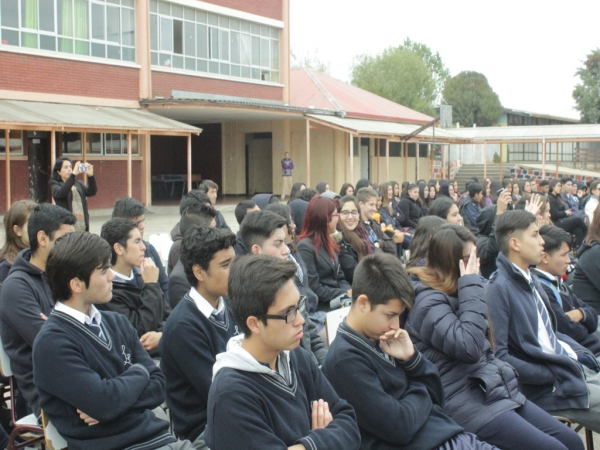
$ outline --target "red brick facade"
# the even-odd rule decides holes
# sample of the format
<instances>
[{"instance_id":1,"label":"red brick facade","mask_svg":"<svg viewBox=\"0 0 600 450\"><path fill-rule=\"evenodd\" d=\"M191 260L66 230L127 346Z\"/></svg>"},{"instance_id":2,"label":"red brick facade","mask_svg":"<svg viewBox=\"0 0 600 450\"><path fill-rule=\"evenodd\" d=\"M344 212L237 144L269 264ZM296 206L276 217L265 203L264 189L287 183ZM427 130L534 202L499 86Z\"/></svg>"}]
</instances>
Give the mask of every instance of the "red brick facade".
<instances>
[{"instance_id":1,"label":"red brick facade","mask_svg":"<svg viewBox=\"0 0 600 450\"><path fill-rule=\"evenodd\" d=\"M211 3L237 10L270 18L278 20L282 20L282 0L205 0L207 3Z\"/></svg>"},{"instance_id":2,"label":"red brick facade","mask_svg":"<svg viewBox=\"0 0 600 450\"><path fill-rule=\"evenodd\" d=\"M172 90L178 90L190 92L197 92L220 95L282 101L283 97L283 88L275 86L266 86L257 84L214 79L201 77L173 74L162 72L152 71L152 83L153 97L157 97L172 98Z\"/></svg>"},{"instance_id":3,"label":"red brick facade","mask_svg":"<svg viewBox=\"0 0 600 450\"><path fill-rule=\"evenodd\" d=\"M11 203L20 200L29 198L29 182L28 165L27 161L21 161L11 160L10 164L11 182ZM5 165L5 160L0 160L0 214L4 214L6 211L6 204L5 200L6 196Z\"/></svg>"},{"instance_id":4,"label":"red brick facade","mask_svg":"<svg viewBox=\"0 0 600 450\"><path fill-rule=\"evenodd\" d=\"M8 52L0 52L0 89L9 90L107 98L131 100L139 100L139 69L55 58Z\"/></svg>"},{"instance_id":5,"label":"red brick facade","mask_svg":"<svg viewBox=\"0 0 600 450\"><path fill-rule=\"evenodd\" d=\"M97 161L90 161L94 166L94 173L98 188L98 192L96 196L87 199L89 209L112 208L116 199L127 196L127 160L123 160ZM141 199L141 173L142 161L132 161L132 196L137 199Z\"/></svg>"}]
</instances>

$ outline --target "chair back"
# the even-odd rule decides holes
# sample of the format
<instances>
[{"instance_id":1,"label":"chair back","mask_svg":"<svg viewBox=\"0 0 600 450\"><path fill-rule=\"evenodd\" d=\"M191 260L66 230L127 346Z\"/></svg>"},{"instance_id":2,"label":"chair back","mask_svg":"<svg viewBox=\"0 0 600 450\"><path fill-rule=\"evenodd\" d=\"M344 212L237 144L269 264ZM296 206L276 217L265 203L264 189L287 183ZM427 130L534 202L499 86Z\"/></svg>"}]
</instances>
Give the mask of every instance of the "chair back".
<instances>
[{"instance_id":1,"label":"chair back","mask_svg":"<svg viewBox=\"0 0 600 450\"><path fill-rule=\"evenodd\" d=\"M7 354L4 349L1 338L0 339L0 373L5 377L11 377L13 374L11 369L10 360Z\"/></svg>"},{"instance_id":2,"label":"chair back","mask_svg":"<svg viewBox=\"0 0 600 450\"><path fill-rule=\"evenodd\" d=\"M328 345L331 345L336 335L338 328L340 324L349 313L350 307L345 307L338 309L334 310L326 314L325 323L326 328L327 340Z\"/></svg>"},{"instance_id":3,"label":"chair back","mask_svg":"<svg viewBox=\"0 0 600 450\"><path fill-rule=\"evenodd\" d=\"M42 424L45 440L46 450L66 450L68 447L66 440L60 434L53 424L51 423L50 419L46 413L42 410L41 412Z\"/></svg>"}]
</instances>

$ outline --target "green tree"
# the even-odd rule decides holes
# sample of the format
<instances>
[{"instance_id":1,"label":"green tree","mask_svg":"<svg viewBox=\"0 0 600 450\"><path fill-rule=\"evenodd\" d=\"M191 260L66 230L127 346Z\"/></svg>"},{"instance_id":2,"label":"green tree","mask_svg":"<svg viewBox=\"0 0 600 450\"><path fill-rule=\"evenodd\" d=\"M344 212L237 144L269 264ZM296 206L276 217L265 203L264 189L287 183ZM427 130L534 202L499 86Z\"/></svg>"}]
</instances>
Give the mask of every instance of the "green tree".
<instances>
[{"instance_id":1,"label":"green tree","mask_svg":"<svg viewBox=\"0 0 600 450\"><path fill-rule=\"evenodd\" d=\"M409 38L406 38L402 47L420 56L423 61L429 69L435 84L436 103L439 103L445 83L450 77L450 72L445 66L438 52L434 54L430 48L424 44L411 41Z\"/></svg>"},{"instance_id":2,"label":"green tree","mask_svg":"<svg viewBox=\"0 0 600 450\"><path fill-rule=\"evenodd\" d=\"M299 55L296 51L292 49L291 52L291 62L290 64L291 68L296 68L307 67L329 75L330 75L330 63L322 60L320 58L316 49L313 55L309 52L302 55Z\"/></svg>"},{"instance_id":3,"label":"green tree","mask_svg":"<svg viewBox=\"0 0 600 450\"><path fill-rule=\"evenodd\" d=\"M443 98L445 103L451 105L453 109L453 120L467 126L474 124L478 126L492 126L497 124L500 117L503 112L503 108L497 95L490 86L487 79L483 74L472 71L464 71L447 80L443 92Z\"/></svg>"},{"instance_id":4,"label":"green tree","mask_svg":"<svg viewBox=\"0 0 600 450\"><path fill-rule=\"evenodd\" d=\"M580 77L581 83L577 84L573 92L573 97L576 103L575 109L580 112L582 123L600 123L600 49L597 49L588 55L583 67L579 68L576 73Z\"/></svg>"}]
</instances>

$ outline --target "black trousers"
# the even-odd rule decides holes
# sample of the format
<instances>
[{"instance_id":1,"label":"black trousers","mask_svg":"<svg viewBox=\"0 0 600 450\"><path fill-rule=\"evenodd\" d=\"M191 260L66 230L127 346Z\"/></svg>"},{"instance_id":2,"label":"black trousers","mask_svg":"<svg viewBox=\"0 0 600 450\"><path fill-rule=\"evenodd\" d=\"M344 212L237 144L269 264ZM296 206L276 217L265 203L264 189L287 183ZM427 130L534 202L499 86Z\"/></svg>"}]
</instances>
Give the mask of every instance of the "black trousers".
<instances>
[{"instance_id":1,"label":"black trousers","mask_svg":"<svg viewBox=\"0 0 600 450\"><path fill-rule=\"evenodd\" d=\"M555 222L555 226L556 226L574 235L576 240L577 247L581 246L582 243L587 233L587 227L585 223L581 217L568 217Z\"/></svg>"}]
</instances>

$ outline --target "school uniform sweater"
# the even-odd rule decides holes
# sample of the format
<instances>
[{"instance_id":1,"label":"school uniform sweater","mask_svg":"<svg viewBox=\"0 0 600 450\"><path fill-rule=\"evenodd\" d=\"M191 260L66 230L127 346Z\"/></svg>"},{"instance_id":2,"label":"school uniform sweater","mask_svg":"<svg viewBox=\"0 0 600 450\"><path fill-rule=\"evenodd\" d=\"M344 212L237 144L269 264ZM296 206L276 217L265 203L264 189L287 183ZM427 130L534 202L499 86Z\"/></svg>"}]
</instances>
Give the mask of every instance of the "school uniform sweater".
<instances>
[{"instance_id":1,"label":"school uniform sweater","mask_svg":"<svg viewBox=\"0 0 600 450\"><path fill-rule=\"evenodd\" d=\"M229 308L225 305L225 322L221 323L213 318L208 318L202 313L189 295L185 295L173 311L166 323L159 345L161 357L161 366L167 381L167 402L173 418L174 429L178 436L186 438L192 441L203 432L206 424L208 393L212 380L212 368L216 360L216 355L225 351L228 340L239 332Z\"/></svg>"},{"instance_id":2,"label":"school uniform sweater","mask_svg":"<svg viewBox=\"0 0 600 450\"><path fill-rule=\"evenodd\" d=\"M299 347L289 353L289 383L277 372L258 362L247 352L239 346L218 356L214 369L215 373L208 400L208 423L205 434L206 443L211 450L285 450L294 444L303 444L307 450L354 450L359 448L360 438L354 413L351 406L339 397L303 348ZM320 399L327 401L334 420L326 428L311 430L311 403Z\"/></svg>"},{"instance_id":3,"label":"school uniform sweater","mask_svg":"<svg viewBox=\"0 0 600 450\"><path fill-rule=\"evenodd\" d=\"M338 394L349 402L355 409L361 436L361 449L395 450L400 449L411 450L434 449L463 432L463 428L443 413L444 393L441 381L436 367L415 349L415 355L405 362L386 356L375 347L375 343L365 338L344 322L340 326L321 369Z\"/></svg>"},{"instance_id":4,"label":"school uniform sweater","mask_svg":"<svg viewBox=\"0 0 600 450\"><path fill-rule=\"evenodd\" d=\"M34 381L39 394L41 407L67 442L70 450L152 450L176 441L168 432L168 422L157 418L151 410L162 404L165 394L165 377L141 344L136 331L124 316L111 312L102 312L101 327L107 342L99 337L88 327L64 312L53 310L35 341L33 349ZM79 416L77 408L101 423L93 426L87 425Z\"/></svg>"}]
</instances>

